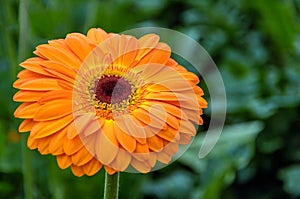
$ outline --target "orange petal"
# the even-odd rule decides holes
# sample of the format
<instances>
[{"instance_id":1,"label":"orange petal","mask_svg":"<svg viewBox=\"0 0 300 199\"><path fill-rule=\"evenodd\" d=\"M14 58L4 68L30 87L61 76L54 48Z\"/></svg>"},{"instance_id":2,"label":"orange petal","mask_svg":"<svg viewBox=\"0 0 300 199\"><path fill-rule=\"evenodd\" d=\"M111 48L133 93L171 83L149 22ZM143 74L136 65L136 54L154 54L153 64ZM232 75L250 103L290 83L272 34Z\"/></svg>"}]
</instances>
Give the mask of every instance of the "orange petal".
<instances>
[{"instance_id":1,"label":"orange petal","mask_svg":"<svg viewBox=\"0 0 300 199\"><path fill-rule=\"evenodd\" d=\"M155 75L155 83L160 84L165 87L168 88L172 91L177 90L191 90L195 84L187 79L186 79L185 75L186 75L190 78L193 78L193 82L195 78L196 79L199 81L198 77L192 73L188 72L177 71L177 70L171 67L163 67L159 74ZM148 78L152 78L154 77L149 76ZM167 76L169 78L164 78Z\"/></svg>"},{"instance_id":2,"label":"orange petal","mask_svg":"<svg viewBox=\"0 0 300 199\"><path fill-rule=\"evenodd\" d=\"M49 102L42 105L36 112L34 116L34 120L37 121L47 121L57 119L63 117L72 113L72 101L70 100L52 100L54 101L49 101Z\"/></svg>"},{"instance_id":3,"label":"orange petal","mask_svg":"<svg viewBox=\"0 0 300 199\"><path fill-rule=\"evenodd\" d=\"M27 132L31 131L32 128L34 124L33 120L29 119L25 119L20 125L18 130L20 131L18 132Z\"/></svg>"},{"instance_id":4,"label":"orange petal","mask_svg":"<svg viewBox=\"0 0 300 199\"><path fill-rule=\"evenodd\" d=\"M181 115L177 115L176 117L182 119L180 120L185 119L183 120L189 119L196 123L198 123L200 118L199 111L199 105L195 105L191 103L192 100L188 102L189 101L183 101L179 102L174 100L172 101L166 101L162 103L169 103L174 106L178 106L178 108L182 111L181 116L182 117L178 117ZM151 103L155 104L156 101L154 100L148 100L152 102ZM159 104L159 101L156 102ZM163 94L161 97L164 96ZM157 97L159 95L158 93ZM149 106L146 104L145 104L145 105Z\"/></svg>"},{"instance_id":5,"label":"orange petal","mask_svg":"<svg viewBox=\"0 0 300 199\"><path fill-rule=\"evenodd\" d=\"M186 79L194 84L198 84L200 81L198 77L198 76L193 73L186 71L187 72L182 72L182 74L184 77Z\"/></svg>"},{"instance_id":6,"label":"orange petal","mask_svg":"<svg viewBox=\"0 0 300 199\"><path fill-rule=\"evenodd\" d=\"M27 102L22 104L15 110L14 115L15 117L20 118L33 118L35 114L41 105L37 103L27 103Z\"/></svg>"},{"instance_id":7,"label":"orange petal","mask_svg":"<svg viewBox=\"0 0 300 199\"><path fill-rule=\"evenodd\" d=\"M152 136L152 137L147 138L147 142L150 149L153 151L157 152L161 150L164 146L163 141L160 137L156 136Z\"/></svg>"},{"instance_id":8,"label":"orange petal","mask_svg":"<svg viewBox=\"0 0 300 199\"><path fill-rule=\"evenodd\" d=\"M102 42L107 38L109 37L107 33L103 30L99 28L93 28L89 30L87 34L87 36L90 40L96 44L98 44Z\"/></svg>"},{"instance_id":9,"label":"orange petal","mask_svg":"<svg viewBox=\"0 0 300 199\"><path fill-rule=\"evenodd\" d=\"M198 97L198 94L200 96L204 95L204 93L202 89L198 86L196 86L192 89L194 89L195 95L196 93Z\"/></svg>"},{"instance_id":10,"label":"orange petal","mask_svg":"<svg viewBox=\"0 0 300 199\"><path fill-rule=\"evenodd\" d=\"M140 59L138 65L142 65L152 63L165 64L168 60L170 58L171 52L170 47L167 45L163 43L158 43L152 51L151 51Z\"/></svg>"},{"instance_id":11,"label":"orange petal","mask_svg":"<svg viewBox=\"0 0 300 199\"><path fill-rule=\"evenodd\" d=\"M103 125L105 121L105 119L101 118L99 118L95 120L91 120L88 126L86 127L84 131L85 131L85 136L91 135L92 134L100 130Z\"/></svg>"},{"instance_id":12,"label":"orange petal","mask_svg":"<svg viewBox=\"0 0 300 199\"><path fill-rule=\"evenodd\" d=\"M198 104L199 104L201 108L207 108L208 107L208 103L207 102L204 98L200 97L196 98L198 99Z\"/></svg>"},{"instance_id":13,"label":"orange petal","mask_svg":"<svg viewBox=\"0 0 300 199\"><path fill-rule=\"evenodd\" d=\"M45 44L37 46L35 53L37 52L45 57L50 60L60 62L67 65L68 66L74 68L79 68L81 63L81 62L76 55L69 50L67 48L63 49L56 47L51 46L47 44Z\"/></svg>"},{"instance_id":14,"label":"orange petal","mask_svg":"<svg viewBox=\"0 0 300 199\"><path fill-rule=\"evenodd\" d=\"M136 159L133 158L131 161L131 165L138 171L142 173L147 173L151 171L151 168L146 161L140 161Z\"/></svg>"},{"instance_id":15,"label":"orange petal","mask_svg":"<svg viewBox=\"0 0 300 199\"><path fill-rule=\"evenodd\" d=\"M146 137L146 133L145 130L140 121L135 118L135 117L131 115L126 115L128 116L124 118L126 123L127 128L128 130L134 138L143 139L147 138ZM146 143L145 142L144 140L142 144Z\"/></svg>"},{"instance_id":16,"label":"orange petal","mask_svg":"<svg viewBox=\"0 0 300 199\"><path fill-rule=\"evenodd\" d=\"M183 111L186 116L185 118L187 118L195 123L198 123L201 117L200 117L199 113L195 108L194 110L182 108Z\"/></svg>"},{"instance_id":17,"label":"orange petal","mask_svg":"<svg viewBox=\"0 0 300 199\"><path fill-rule=\"evenodd\" d=\"M43 94L39 100L38 102L41 104L46 104L44 103L50 102L56 100L72 100L72 91L60 90L52 90L54 91L49 91Z\"/></svg>"},{"instance_id":18,"label":"orange petal","mask_svg":"<svg viewBox=\"0 0 300 199\"><path fill-rule=\"evenodd\" d=\"M61 169L65 169L71 165L72 163L70 156L63 154L61 155L56 156L57 161L58 165Z\"/></svg>"},{"instance_id":19,"label":"orange petal","mask_svg":"<svg viewBox=\"0 0 300 199\"><path fill-rule=\"evenodd\" d=\"M91 176L95 174L101 169L102 165L98 160L94 159L93 159L86 164L82 166L82 168L85 174L89 176Z\"/></svg>"},{"instance_id":20,"label":"orange petal","mask_svg":"<svg viewBox=\"0 0 300 199\"><path fill-rule=\"evenodd\" d=\"M151 100L149 100L145 102L144 105L146 105L150 107L157 105L159 105L163 107L167 113L171 114L176 117L181 118L182 112L182 111L179 107L172 104L166 103L166 102Z\"/></svg>"},{"instance_id":21,"label":"orange petal","mask_svg":"<svg viewBox=\"0 0 300 199\"><path fill-rule=\"evenodd\" d=\"M45 69L46 70L50 73L53 74L54 77L58 79L60 79L67 82L73 86L73 85L75 81L75 80L74 78L70 78L70 77L66 75L61 73L60 71L58 72L53 70Z\"/></svg>"},{"instance_id":22,"label":"orange petal","mask_svg":"<svg viewBox=\"0 0 300 199\"><path fill-rule=\"evenodd\" d=\"M152 152L149 154L149 158L147 160L149 166L150 164L150 167L154 167L156 163L157 159L157 157L156 153Z\"/></svg>"},{"instance_id":23,"label":"orange petal","mask_svg":"<svg viewBox=\"0 0 300 199\"><path fill-rule=\"evenodd\" d=\"M73 165L71 165L71 169L74 175L78 177L80 177L84 175L84 171L83 171L82 167Z\"/></svg>"},{"instance_id":24,"label":"orange petal","mask_svg":"<svg viewBox=\"0 0 300 199\"><path fill-rule=\"evenodd\" d=\"M147 106L139 106L142 108L148 111L152 121L159 123L154 127L161 129L163 129L166 124L168 121L173 124L173 121L169 121L172 119L170 115L168 119L168 114L164 108L164 107L159 104L155 104L153 103L151 107ZM152 126L154 125L148 124ZM144 105L146 105L145 103Z\"/></svg>"},{"instance_id":25,"label":"orange petal","mask_svg":"<svg viewBox=\"0 0 300 199\"><path fill-rule=\"evenodd\" d=\"M133 152L135 150L136 146L136 141L133 137L129 135L125 132L124 132L119 128L117 123L115 123L114 127L114 131L116 135L116 137L121 146L126 150L130 152Z\"/></svg>"},{"instance_id":26,"label":"orange petal","mask_svg":"<svg viewBox=\"0 0 300 199\"><path fill-rule=\"evenodd\" d=\"M87 163L92 159L93 159L94 156L92 155L91 154L85 147L82 147L80 150L71 156L72 161L74 165L81 166Z\"/></svg>"},{"instance_id":27,"label":"orange petal","mask_svg":"<svg viewBox=\"0 0 300 199\"><path fill-rule=\"evenodd\" d=\"M67 130L67 135L68 139L71 139L75 138L78 134L75 124L75 122L72 122L69 126Z\"/></svg>"},{"instance_id":28,"label":"orange petal","mask_svg":"<svg viewBox=\"0 0 300 199\"><path fill-rule=\"evenodd\" d=\"M120 35L120 37L113 37L107 40L112 40L116 39L117 41L115 45L113 44L117 49L117 53L116 57L113 57L115 65L116 64L122 66L130 66L134 61L137 53L138 45L137 39L135 37L127 35Z\"/></svg>"},{"instance_id":29,"label":"orange petal","mask_svg":"<svg viewBox=\"0 0 300 199\"><path fill-rule=\"evenodd\" d=\"M167 114L166 121L168 125L175 129L178 129L179 128L179 124L180 120L179 120L174 116L170 114Z\"/></svg>"},{"instance_id":30,"label":"orange petal","mask_svg":"<svg viewBox=\"0 0 300 199\"><path fill-rule=\"evenodd\" d=\"M157 160L165 164L166 164L170 163L171 159L171 156L167 154L162 151L163 152L158 152L157 155Z\"/></svg>"},{"instance_id":31,"label":"orange petal","mask_svg":"<svg viewBox=\"0 0 300 199\"><path fill-rule=\"evenodd\" d=\"M110 165L113 169L120 171L124 171L128 166L131 160L131 156L128 152L123 150L119 150L117 157L115 159Z\"/></svg>"},{"instance_id":32,"label":"orange petal","mask_svg":"<svg viewBox=\"0 0 300 199\"><path fill-rule=\"evenodd\" d=\"M54 75L52 75L48 72L40 65L43 61L43 59L39 59L41 60L29 61L31 60L26 60L26 61L21 63L20 66L21 66L26 69L35 73L41 74L46 76L50 76L50 77ZM23 74L19 73L18 76L20 78L25 74ZM22 73L24 73L23 71Z\"/></svg>"},{"instance_id":33,"label":"orange petal","mask_svg":"<svg viewBox=\"0 0 300 199\"><path fill-rule=\"evenodd\" d=\"M148 144L143 144L137 143L135 153L140 154L149 154L150 153Z\"/></svg>"},{"instance_id":34,"label":"orange petal","mask_svg":"<svg viewBox=\"0 0 300 199\"><path fill-rule=\"evenodd\" d=\"M53 71L58 72L54 74L56 74L59 73L64 75L74 80L75 80L77 72L77 69L72 68L67 65L64 64L59 62L51 61L44 61L40 63L44 68L44 70L50 72L48 73L53 74Z\"/></svg>"},{"instance_id":35,"label":"orange petal","mask_svg":"<svg viewBox=\"0 0 300 199\"><path fill-rule=\"evenodd\" d=\"M50 153L49 149L49 145L52 139L52 137L49 137L45 138L41 138L37 140L38 142L38 151L43 155L45 155Z\"/></svg>"},{"instance_id":36,"label":"orange petal","mask_svg":"<svg viewBox=\"0 0 300 199\"><path fill-rule=\"evenodd\" d=\"M65 85L67 84L63 82L53 78L40 78L38 79L34 79L26 81L21 84L17 86L16 85L17 81L15 82L14 87L17 88L24 90L40 91L55 90L63 90L64 83Z\"/></svg>"},{"instance_id":37,"label":"orange petal","mask_svg":"<svg viewBox=\"0 0 300 199\"><path fill-rule=\"evenodd\" d=\"M42 91L32 91L22 90L20 91L19 91L14 95L13 100L17 102L34 102L39 100L41 96L46 92Z\"/></svg>"},{"instance_id":38,"label":"orange petal","mask_svg":"<svg viewBox=\"0 0 300 199\"><path fill-rule=\"evenodd\" d=\"M14 87L19 87L17 86L24 82L32 79L43 78L49 78L54 77L50 74L46 75L48 76L41 74L25 69L21 71L20 71L17 76L19 79L15 82L13 83Z\"/></svg>"},{"instance_id":39,"label":"orange petal","mask_svg":"<svg viewBox=\"0 0 300 199\"><path fill-rule=\"evenodd\" d=\"M193 137L196 133L196 129L194 125L195 124L193 124L189 121L183 121L180 123L180 127L179 129L180 133L184 133L186 134L193 135Z\"/></svg>"},{"instance_id":40,"label":"orange petal","mask_svg":"<svg viewBox=\"0 0 300 199\"><path fill-rule=\"evenodd\" d=\"M95 113L87 113L82 115L76 116L75 122L75 126L78 133L82 135L80 136L88 136L96 132L101 128L104 123L104 120L100 119L98 119Z\"/></svg>"},{"instance_id":41,"label":"orange petal","mask_svg":"<svg viewBox=\"0 0 300 199\"><path fill-rule=\"evenodd\" d=\"M117 171L112 168L105 165L104 166L104 167L106 171L109 175L112 175L117 172Z\"/></svg>"},{"instance_id":42,"label":"orange petal","mask_svg":"<svg viewBox=\"0 0 300 199\"><path fill-rule=\"evenodd\" d=\"M179 132L175 129L173 129L169 127L170 128L165 129L167 130L162 130L157 133L158 136L166 140L171 142L175 142L178 138L179 140L180 135L179 137Z\"/></svg>"},{"instance_id":43,"label":"orange petal","mask_svg":"<svg viewBox=\"0 0 300 199\"><path fill-rule=\"evenodd\" d=\"M114 129L115 122L111 120L106 120L103 124L101 131L103 132L105 136L110 142L112 144L118 147L119 145L119 143L117 139L115 134Z\"/></svg>"},{"instance_id":44,"label":"orange petal","mask_svg":"<svg viewBox=\"0 0 300 199\"><path fill-rule=\"evenodd\" d=\"M166 65L171 67L175 67L178 66L178 63L174 60L171 58L167 61ZM185 69L185 68L184 67L184 69Z\"/></svg>"},{"instance_id":45,"label":"orange petal","mask_svg":"<svg viewBox=\"0 0 300 199\"><path fill-rule=\"evenodd\" d=\"M168 88L162 85L157 83L152 83L154 84L149 84L151 85L147 86L147 90L151 92L160 92L165 91L169 92L172 91Z\"/></svg>"},{"instance_id":46,"label":"orange petal","mask_svg":"<svg viewBox=\"0 0 300 199\"><path fill-rule=\"evenodd\" d=\"M155 76L159 74L159 72L163 70L166 66L162 64L150 63L146 64L140 65L135 66L134 71L138 72L143 78L145 80L147 79L149 82L150 83L156 80L152 77Z\"/></svg>"},{"instance_id":47,"label":"orange petal","mask_svg":"<svg viewBox=\"0 0 300 199\"><path fill-rule=\"evenodd\" d=\"M161 86L159 90L164 91L178 92L182 91L187 92L193 92L193 87L190 83L190 82L184 79L181 75L168 70L165 73L163 69L162 71L160 71L159 75L156 75L155 78L155 83ZM166 74L168 74L168 78L166 78ZM165 89L161 88L164 87L165 87ZM150 77L150 78L154 78L154 77Z\"/></svg>"},{"instance_id":48,"label":"orange petal","mask_svg":"<svg viewBox=\"0 0 300 199\"><path fill-rule=\"evenodd\" d=\"M64 139L66 135L67 131L67 128L64 128L64 129L55 134L52 135L52 139L49 145L49 152L53 155L60 155L64 153L64 148L63 150L64 143Z\"/></svg>"},{"instance_id":49,"label":"orange petal","mask_svg":"<svg viewBox=\"0 0 300 199\"><path fill-rule=\"evenodd\" d=\"M174 100L167 103L170 103L183 109L187 109L195 111L196 114L197 112L200 108L198 101L198 95L197 97L193 91L191 92L184 92L176 93L177 101ZM167 92L160 92L163 94L167 94Z\"/></svg>"},{"instance_id":50,"label":"orange petal","mask_svg":"<svg viewBox=\"0 0 300 199\"><path fill-rule=\"evenodd\" d=\"M148 125L158 129L163 129L165 124L166 123L152 114L148 113L152 111L152 108L148 106L142 105L141 104L140 108L133 112L132 113L136 119L137 119L143 122Z\"/></svg>"},{"instance_id":51,"label":"orange petal","mask_svg":"<svg viewBox=\"0 0 300 199\"><path fill-rule=\"evenodd\" d=\"M136 110L132 111L132 115L136 118L143 122L143 123L148 124L151 122L151 118L148 112L143 109L134 109Z\"/></svg>"},{"instance_id":52,"label":"orange petal","mask_svg":"<svg viewBox=\"0 0 300 199\"><path fill-rule=\"evenodd\" d=\"M38 146L38 141L37 140L30 136L29 136L27 140L27 144L28 148L32 150L37 148Z\"/></svg>"},{"instance_id":53,"label":"orange petal","mask_svg":"<svg viewBox=\"0 0 300 199\"><path fill-rule=\"evenodd\" d=\"M37 122L34 126L31 131L31 136L32 136L37 139L38 138L40 138L48 136L57 132L65 127L71 123L73 119L72 115L67 115L69 116L62 117L62 118L50 121L41 122Z\"/></svg>"},{"instance_id":54,"label":"orange petal","mask_svg":"<svg viewBox=\"0 0 300 199\"><path fill-rule=\"evenodd\" d=\"M64 146L63 144L64 150L64 152L68 155L72 155L74 154L82 148L84 147L84 146L79 136L76 136L75 138L71 140L66 137L65 136L64 142Z\"/></svg>"},{"instance_id":55,"label":"orange petal","mask_svg":"<svg viewBox=\"0 0 300 199\"><path fill-rule=\"evenodd\" d=\"M78 33L71 33L73 34L68 34L65 40L67 44L73 52L75 54L82 60L80 61L84 61L84 60L91 51L91 47L89 46L87 38L83 35Z\"/></svg>"},{"instance_id":56,"label":"orange petal","mask_svg":"<svg viewBox=\"0 0 300 199\"><path fill-rule=\"evenodd\" d=\"M154 100L167 101L165 102L172 101L186 101L191 100L188 97L183 95L179 93L176 93L176 94L172 92L160 92L158 93L150 93L144 97L146 98L144 99Z\"/></svg>"},{"instance_id":57,"label":"orange petal","mask_svg":"<svg viewBox=\"0 0 300 199\"><path fill-rule=\"evenodd\" d=\"M133 117L129 115L123 115L123 116L115 118L115 121L119 128L125 133L126 133L131 136L135 139L142 144L145 144L146 142L146 134L144 129L139 121Z\"/></svg>"},{"instance_id":58,"label":"orange petal","mask_svg":"<svg viewBox=\"0 0 300 199\"><path fill-rule=\"evenodd\" d=\"M103 164L108 165L114 160L117 154L119 149L118 146L118 142L113 140L112 138L114 133L113 128L113 122L111 121L106 121L103 126L100 132L97 133L97 140L95 143L95 150L97 159Z\"/></svg>"},{"instance_id":59,"label":"orange petal","mask_svg":"<svg viewBox=\"0 0 300 199\"><path fill-rule=\"evenodd\" d=\"M191 140L192 136L188 134L180 134L180 137L179 144L189 144Z\"/></svg>"},{"instance_id":60,"label":"orange petal","mask_svg":"<svg viewBox=\"0 0 300 199\"><path fill-rule=\"evenodd\" d=\"M171 156L175 155L178 151L179 147L178 149L178 143L168 142L170 143L165 143L165 148L164 146L163 152Z\"/></svg>"},{"instance_id":61,"label":"orange petal","mask_svg":"<svg viewBox=\"0 0 300 199\"><path fill-rule=\"evenodd\" d=\"M66 49L69 50L67 45L66 44L65 39L56 39L52 40L49 40L48 42L50 46L62 49Z\"/></svg>"},{"instance_id":62,"label":"orange petal","mask_svg":"<svg viewBox=\"0 0 300 199\"><path fill-rule=\"evenodd\" d=\"M137 57L136 55L136 60L140 60L148 53L158 44L159 40L159 36L155 34L149 34L145 35L138 40L138 47L139 51Z\"/></svg>"},{"instance_id":63,"label":"orange petal","mask_svg":"<svg viewBox=\"0 0 300 199\"><path fill-rule=\"evenodd\" d=\"M96 53L99 51L101 51L105 54L109 56L110 60L111 61L107 63L109 64L112 64L115 60L119 58L120 54L119 53L119 43L121 36L122 35L114 35L114 36L107 39L101 44L97 46L96 50L99 50Z\"/></svg>"},{"instance_id":64,"label":"orange petal","mask_svg":"<svg viewBox=\"0 0 300 199\"><path fill-rule=\"evenodd\" d=\"M200 118L197 124L202 125L204 122L202 118L200 116Z\"/></svg>"}]
</instances>

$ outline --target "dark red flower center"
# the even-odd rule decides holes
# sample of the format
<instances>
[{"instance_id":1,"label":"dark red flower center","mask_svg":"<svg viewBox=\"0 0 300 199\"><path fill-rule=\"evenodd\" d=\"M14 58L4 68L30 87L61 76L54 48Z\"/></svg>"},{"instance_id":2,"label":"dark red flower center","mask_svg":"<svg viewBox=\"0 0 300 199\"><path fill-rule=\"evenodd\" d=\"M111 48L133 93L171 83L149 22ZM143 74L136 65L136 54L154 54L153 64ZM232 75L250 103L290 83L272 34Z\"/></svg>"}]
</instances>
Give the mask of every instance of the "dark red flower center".
<instances>
[{"instance_id":1,"label":"dark red flower center","mask_svg":"<svg viewBox=\"0 0 300 199\"><path fill-rule=\"evenodd\" d=\"M132 91L131 84L123 78L114 76L105 76L100 79L99 80L97 84L95 93L97 98L102 102L112 104L119 103L126 99L131 95Z\"/></svg>"}]
</instances>

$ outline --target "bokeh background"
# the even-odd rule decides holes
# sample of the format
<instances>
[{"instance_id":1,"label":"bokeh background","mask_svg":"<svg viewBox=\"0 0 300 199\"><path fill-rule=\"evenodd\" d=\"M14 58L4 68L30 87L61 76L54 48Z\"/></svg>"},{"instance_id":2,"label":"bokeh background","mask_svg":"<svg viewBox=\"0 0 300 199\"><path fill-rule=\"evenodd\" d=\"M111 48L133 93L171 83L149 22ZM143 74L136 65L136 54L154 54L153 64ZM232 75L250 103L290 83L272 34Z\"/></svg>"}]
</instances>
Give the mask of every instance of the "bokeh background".
<instances>
[{"instance_id":1,"label":"bokeh background","mask_svg":"<svg viewBox=\"0 0 300 199\"><path fill-rule=\"evenodd\" d=\"M78 178L72 175L70 169L60 171L53 156L42 156L36 151L31 151L25 147L26 134L18 135L17 126L21 122L13 117L13 112L17 105L12 99L13 94L17 91L11 87L19 68L18 64L22 58L21 53L26 58L33 56L32 52L37 45L45 43L50 39L63 38L70 32L80 32L85 34L90 27L100 27L109 32L121 32L132 28L154 26L169 28L182 32L199 42L211 56L220 70L225 84L227 96L227 115L225 128L214 150L202 160L197 157L210 117L208 109L204 117L206 123L200 130L191 147L179 160L165 168L146 175L138 174L122 173L120 180L120 198L141 199L189 198L194 199L292 199L300 197L300 0L294 0L202 0L93 0L89 1L77 0L27 0L28 22L25 35L20 35L19 23L21 16L19 10L19 0L0 0L0 181L0 198L18 199L26 197L25 188L32 191L27 197L53 199L84 198L102 198L103 192L104 170L94 176ZM20 45L25 45L18 41L25 36L26 52L18 51ZM24 186L24 176L33 185L28 187Z\"/></svg>"}]
</instances>

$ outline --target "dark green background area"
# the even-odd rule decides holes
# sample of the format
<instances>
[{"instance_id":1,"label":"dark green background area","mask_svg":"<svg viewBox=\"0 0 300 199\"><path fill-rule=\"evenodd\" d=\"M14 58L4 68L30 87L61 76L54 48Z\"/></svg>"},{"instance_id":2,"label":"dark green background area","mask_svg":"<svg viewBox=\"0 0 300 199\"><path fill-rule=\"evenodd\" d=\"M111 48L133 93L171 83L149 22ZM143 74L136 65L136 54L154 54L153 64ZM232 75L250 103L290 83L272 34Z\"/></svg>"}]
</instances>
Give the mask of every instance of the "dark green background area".
<instances>
[{"instance_id":1,"label":"dark green background area","mask_svg":"<svg viewBox=\"0 0 300 199\"><path fill-rule=\"evenodd\" d=\"M104 0L100 1L60 0L29 0L28 10L29 16L29 25L27 29L27 46L26 57L33 56L32 52L37 45L44 43L51 39L64 38L68 33L77 32L86 33L91 27L99 27L109 32L120 32L133 28L154 26L168 28L182 32L199 42L211 56L220 70L225 84L227 97L227 112L226 125L218 143L210 154L202 159L197 158L204 133L199 132L191 147L179 160L165 168L145 175L139 174L122 173L120 181L120 198L138 199L142 198L155 199L175 198L208 199L292 199L300 197L300 0L254 0L250 1L238 0L149 0ZM70 169L60 171L53 156L42 156L36 151L22 150L26 136L17 134L17 126L21 122L13 117L13 112L17 105L11 98L16 91L11 87L18 70L18 39L24 35L19 35L19 0L0 0L0 198L18 199L25 197L23 185L23 174L32 174L34 198L66 199L71 198L102 198L103 193L104 171L102 170L94 176L77 178L72 175ZM30 154L32 171L24 171L23 153ZM208 109L204 117L205 125L200 130L204 132L209 123L210 115Z\"/></svg>"}]
</instances>

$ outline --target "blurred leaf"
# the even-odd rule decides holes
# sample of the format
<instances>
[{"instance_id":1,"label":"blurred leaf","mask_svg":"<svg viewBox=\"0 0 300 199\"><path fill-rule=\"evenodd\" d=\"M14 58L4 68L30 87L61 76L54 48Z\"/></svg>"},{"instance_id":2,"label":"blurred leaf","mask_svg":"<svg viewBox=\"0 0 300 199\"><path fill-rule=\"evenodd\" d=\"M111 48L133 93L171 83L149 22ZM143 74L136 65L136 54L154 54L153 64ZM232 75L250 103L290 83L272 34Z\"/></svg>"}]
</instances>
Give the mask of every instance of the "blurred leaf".
<instances>
[{"instance_id":1,"label":"blurred leaf","mask_svg":"<svg viewBox=\"0 0 300 199\"><path fill-rule=\"evenodd\" d=\"M6 182L1 182L0 180L0 193L5 196L8 195L12 190L13 192L14 187L13 189L12 185Z\"/></svg>"},{"instance_id":2,"label":"blurred leaf","mask_svg":"<svg viewBox=\"0 0 300 199\"><path fill-rule=\"evenodd\" d=\"M254 154L255 144L255 139L257 135L263 128L263 123L258 121L243 123L229 126L225 126L221 135L217 143L211 152L204 159L197 159L199 150L202 144L205 133L202 134L196 137L191 146L183 155L179 160L182 163L188 166L201 175L201 185L202 191L198 193L200 198L219 198L222 191L225 187L232 183L235 178L236 171L245 168L249 163Z\"/></svg>"},{"instance_id":3,"label":"blurred leaf","mask_svg":"<svg viewBox=\"0 0 300 199\"><path fill-rule=\"evenodd\" d=\"M285 168L280 171L279 176L283 181L284 183L284 187L285 191L295 196L299 196L300 194L300 165L292 165L292 166Z\"/></svg>"},{"instance_id":4,"label":"blurred leaf","mask_svg":"<svg viewBox=\"0 0 300 199\"><path fill-rule=\"evenodd\" d=\"M0 121L0 159L3 154L6 146L7 135L6 134L7 132L3 124L3 121Z\"/></svg>"},{"instance_id":5,"label":"blurred leaf","mask_svg":"<svg viewBox=\"0 0 300 199\"><path fill-rule=\"evenodd\" d=\"M186 164L194 169L200 173L204 171L209 160L219 158L229 158L229 162L239 167L243 167L247 164L251 157L252 156L247 155L248 153L253 154L251 153L255 152L247 149L253 149L255 142L254 142L257 135L263 128L263 123L258 121L253 121L255 122L250 122L232 125L230 126L225 126L221 135L217 143L209 155L203 159L195 159L195 157L198 157L198 153L204 139L205 133L203 133L195 138L190 148L180 157L179 161ZM211 142L208 139L207 142ZM243 155L239 154L242 153Z\"/></svg>"},{"instance_id":6,"label":"blurred leaf","mask_svg":"<svg viewBox=\"0 0 300 199\"><path fill-rule=\"evenodd\" d=\"M295 37L295 31L300 31L296 29L295 13L293 7L292 1L276 1L270 0L264 1L258 0L249 1L249 3L257 10L259 14L259 18L258 22L260 26L273 41L277 46L278 50L283 53L288 52L293 52L293 44Z\"/></svg>"},{"instance_id":7,"label":"blurred leaf","mask_svg":"<svg viewBox=\"0 0 300 199\"><path fill-rule=\"evenodd\" d=\"M11 70L10 70L8 62L5 61L0 59L0 78L2 82L1 81L0 88L1 92L0 101L0 107L1 107L0 111L0 115L1 119L5 119L7 120L11 118L11 111L13 106L12 95L13 91L14 93L14 89L12 87Z\"/></svg>"},{"instance_id":8,"label":"blurred leaf","mask_svg":"<svg viewBox=\"0 0 300 199\"><path fill-rule=\"evenodd\" d=\"M188 194L190 189L193 185L193 180L191 174L187 172L178 170L172 173L172 174L165 177L163 179L157 180L148 181L145 185L143 191L148 197L161 199L166 198L182 199L183 198L190 198Z\"/></svg>"},{"instance_id":9,"label":"blurred leaf","mask_svg":"<svg viewBox=\"0 0 300 199\"><path fill-rule=\"evenodd\" d=\"M20 150L21 152L21 147L20 142L16 142L18 143L7 143L5 147L5 149L2 156L0 156L0 171L3 172L7 173L14 172L21 172L22 164Z\"/></svg>"},{"instance_id":10,"label":"blurred leaf","mask_svg":"<svg viewBox=\"0 0 300 199\"><path fill-rule=\"evenodd\" d=\"M161 10L165 5L167 1L165 0L150 0L152 1L146 0L140 0L138 1L134 1L134 3L137 9L138 9L145 14L150 15L152 14L159 13Z\"/></svg>"}]
</instances>

